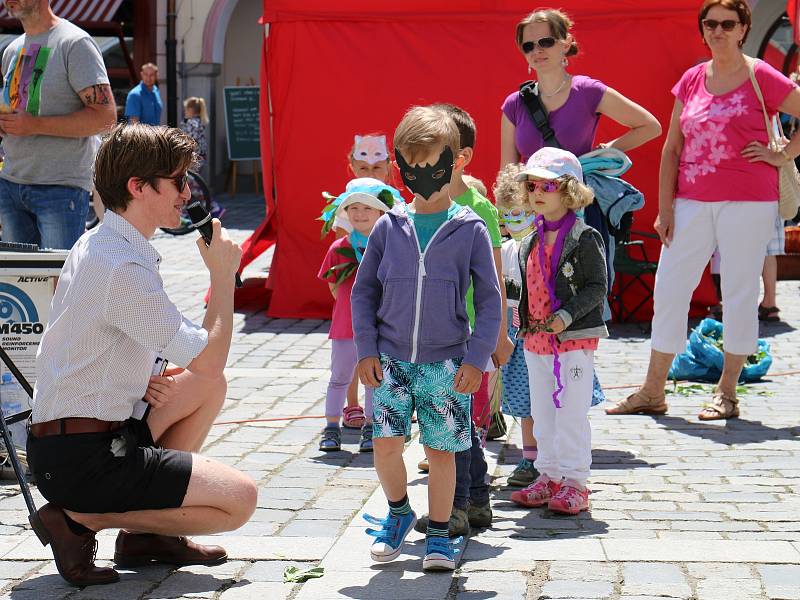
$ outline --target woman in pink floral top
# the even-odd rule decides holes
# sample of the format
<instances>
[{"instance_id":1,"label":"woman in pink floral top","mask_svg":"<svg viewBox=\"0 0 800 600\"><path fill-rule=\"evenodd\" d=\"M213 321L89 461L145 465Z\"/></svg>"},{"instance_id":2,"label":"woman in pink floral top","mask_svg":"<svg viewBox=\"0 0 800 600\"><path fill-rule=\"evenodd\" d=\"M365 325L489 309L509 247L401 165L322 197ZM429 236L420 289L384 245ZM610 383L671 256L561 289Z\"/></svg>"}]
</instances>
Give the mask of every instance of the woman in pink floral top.
<instances>
[{"instance_id":1,"label":"woman in pink floral top","mask_svg":"<svg viewBox=\"0 0 800 600\"><path fill-rule=\"evenodd\" d=\"M663 244L655 285L650 364L643 387L605 412L612 414L664 414L668 409L663 390L674 354L683 351L691 296L716 246L720 248L725 360L721 378L709 406L699 413L700 420L736 418L739 414L736 384L747 356L755 352L758 328L759 277L777 216L779 195L778 168L800 154L800 139L796 135L783 151L770 151L761 104L749 76L752 67L770 117L779 111L795 116L800 115L800 90L787 78L765 63L748 58L740 51L751 27L751 12L746 0L705 0L698 16L699 30L713 58L688 70L672 90L676 100L661 162L658 218L654 224Z\"/></svg>"}]
</instances>

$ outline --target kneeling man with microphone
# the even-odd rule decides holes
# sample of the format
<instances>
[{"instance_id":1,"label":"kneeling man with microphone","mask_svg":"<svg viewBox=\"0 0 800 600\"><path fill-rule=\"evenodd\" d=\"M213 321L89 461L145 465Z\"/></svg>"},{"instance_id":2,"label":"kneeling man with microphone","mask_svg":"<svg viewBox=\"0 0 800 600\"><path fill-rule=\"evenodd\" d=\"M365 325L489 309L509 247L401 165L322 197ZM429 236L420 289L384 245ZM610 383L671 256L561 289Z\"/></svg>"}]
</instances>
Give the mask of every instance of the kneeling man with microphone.
<instances>
[{"instance_id":1,"label":"kneeling man with microphone","mask_svg":"<svg viewBox=\"0 0 800 600\"><path fill-rule=\"evenodd\" d=\"M191 196L186 175L195 158L195 143L178 129L137 124L116 126L102 143L95 163L95 185L108 211L99 227L83 235L71 250L60 275L48 324L37 355L37 378L27 450L29 463L41 493L49 501L31 519L38 537L52 547L59 573L70 583L79 586L110 583L120 579L115 569L94 566L95 534L102 529L119 528L114 559L119 566L129 567L159 562L175 565L218 564L228 557L223 547L197 545L184 536L231 531L245 524L255 509L258 489L249 477L222 463L197 455L227 395L224 371L232 335L234 280L242 252L214 219L210 246L198 237L198 248L210 275L210 299L202 325L196 325L183 316L165 292L159 270L162 258L148 240L159 227L178 227L183 206ZM164 359L177 367L159 374L158 366Z\"/></svg>"}]
</instances>

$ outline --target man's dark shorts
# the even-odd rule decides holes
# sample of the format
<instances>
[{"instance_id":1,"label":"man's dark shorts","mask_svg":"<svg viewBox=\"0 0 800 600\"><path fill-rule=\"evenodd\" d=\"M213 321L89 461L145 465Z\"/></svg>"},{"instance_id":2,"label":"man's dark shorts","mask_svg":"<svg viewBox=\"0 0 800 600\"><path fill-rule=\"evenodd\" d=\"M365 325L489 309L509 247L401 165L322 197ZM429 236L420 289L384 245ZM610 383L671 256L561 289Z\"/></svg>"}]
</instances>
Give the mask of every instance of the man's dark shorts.
<instances>
[{"instance_id":1,"label":"man's dark shorts","mask_svg":"<svg viewBox=\"0 0 800 600\"><path fill-rule=\"evenodd\" d=\"M188 488L192 467L192 455L188 452L157 447L146 422L130 418L120 429L110 432L44 436L40 438L29 435L27 445L28 463L36 478L38 489L47 500L60 507L78 512L93 513L122 512L137 510L175 508L181 506Z\"/></svg>"}]
</instances>

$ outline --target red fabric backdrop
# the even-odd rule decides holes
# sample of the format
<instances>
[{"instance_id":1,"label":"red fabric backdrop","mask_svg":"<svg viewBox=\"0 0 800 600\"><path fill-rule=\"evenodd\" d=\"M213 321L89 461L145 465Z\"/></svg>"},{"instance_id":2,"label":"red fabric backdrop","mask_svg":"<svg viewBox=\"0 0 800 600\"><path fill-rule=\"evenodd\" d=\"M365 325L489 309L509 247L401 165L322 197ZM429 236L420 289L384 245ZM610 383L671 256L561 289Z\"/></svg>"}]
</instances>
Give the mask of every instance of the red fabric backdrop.
<instances>
[{"instance_id":1,"label":"red fabric backdrop","mask_svg":"<svg viewBox=\"0 0 800 600\"><path fill-rule=\"evenodd\" d=\"M469 111L477 123L476 153L468 171L490 187L499 163L500 106L506 96L528 77L525 62L514 44L514 24L534 6L515 0L493 2L466 0L454 5L447 0L407 0L402 3L377 3L372 0L341 0L334 10L328 0L265 0L263 22L271 24L262 59L262 146L268 219L246 244L243 265L278 240L268 282L268 315L289 318L329 318L332 301L326 285L315 278L330 239L320 240L318 217L322 208L321 191L341 192L348 178L346 157L356 133L383 131L389 136L410 104L450 101ZM582 52L570 61L569 71L598 78L655 113L666 129L673 101L670 89L685 70L706 56L695 25L699 0L565 0L559 3L576 21L574 32ZM631 153L634 166L625 177L644 192L648 203L636 214L635 228L651 230L657 207L657 176L662 137ZM619 127L602 118L597 141L618 135ZM711 302L706 293L700 304ZM270 100L273 120L268 118Z\"/></svg>"}]
</instances>

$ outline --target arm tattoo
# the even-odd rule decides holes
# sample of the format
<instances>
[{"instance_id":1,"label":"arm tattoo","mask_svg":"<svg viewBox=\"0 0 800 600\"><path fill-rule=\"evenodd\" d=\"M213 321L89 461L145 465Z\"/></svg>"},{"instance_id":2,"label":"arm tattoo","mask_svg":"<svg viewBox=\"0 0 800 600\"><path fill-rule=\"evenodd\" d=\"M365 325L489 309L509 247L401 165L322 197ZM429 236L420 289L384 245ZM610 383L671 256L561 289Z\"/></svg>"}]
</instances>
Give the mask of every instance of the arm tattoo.
<instances>
[{"instance_id":1,"label":"arm tattoo","mask_svg":"<svg viewBox=\"0 0 800 600\"><path fill-rule=\"evenodd\" d=\"M97 84L84 89L80 92L81 98L85 106L94 105L108 105L113 103L113 96L111 90L110 85L106 84Z\"/></svg>"}]
</instances>

